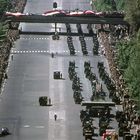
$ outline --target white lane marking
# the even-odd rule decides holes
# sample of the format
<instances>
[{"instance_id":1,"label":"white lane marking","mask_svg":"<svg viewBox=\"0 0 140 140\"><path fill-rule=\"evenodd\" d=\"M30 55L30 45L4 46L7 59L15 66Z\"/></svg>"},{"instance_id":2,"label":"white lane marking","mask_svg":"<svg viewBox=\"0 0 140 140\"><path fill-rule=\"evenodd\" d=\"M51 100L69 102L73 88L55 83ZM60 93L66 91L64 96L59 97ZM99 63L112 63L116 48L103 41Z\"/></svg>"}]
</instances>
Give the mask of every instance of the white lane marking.
<instances>
[{"instance_id":1,"label":"white lane marking","mask_svg":"<svg viewBox=\"0 0 140 140\"><path fill-rule=\"evenodd\" d=\"M31 127L29 126L31 125L25 125L22 127L27 128Z\"/></svg>"},{"instance_id":2,"label":"white lane marking","mask_svg":"<svg viewBox=\"0 0 140 140\"><path fill-rule=\"evenodd\" d=\"M36 50L28 51L22 50L23 51L18 51L14 50L16 51L12 50L11 53L50 53L50 51L48 50ZM69 53L69 51L68 50L64 50L61 52L57 52L60 53ZM74 51L77 52L81 52L79 51Z\"/></svg>"},{"instance_id":3,"label":"white lane marking","mask_svg":"<svg viewBox=\"0 0 140 140\"><path fill-rule=\"evenodd\" d=\"M51 39L49 38L40 38L42 37L38 38L32 38L34 37L27 38L23 37L19 39L24 40L42 40Z\"/></svg>"},{"instance_id":4,"label":"white lane marking","mask_svg":"<svg viewBox=\"0 0 140 140\"><path fill-rule=\"evenodd\" d=\"M19 39L24 40L47 40L51 39L51 37L47 37L41 38L42 37L38 38L30 37L31 38L22 37ZM79 38L77 37L72 37L73 40L79 40ZM84 38L84 40L88 40L86 41L91 40L92 40L92 38ZM66 38L68 37L64 38L62 39L68 39Z\"/></svg>"},{"instance_id":5,"label":"white lane marking","mask_svg":"<svg viewBox=\"0 0 140 140\"><path fill-rule=\"evenodd\" d=\"M38 125L36 126L31 126L33 127L39 129L44 129L46 127L42 125ZM32 127L29 125L25 125L22 127L26 128L30 128Z\"/></svg>"},{"instance_id":6,"label":"white lane marking","mask_svg":"<svg viewBox=\"0 0 140 140\"><path fill-rule=\"evenodd\" d=\"M35 128L41 129L45 128L45 126L35 126Z\"/></svg>"}]
</instances>

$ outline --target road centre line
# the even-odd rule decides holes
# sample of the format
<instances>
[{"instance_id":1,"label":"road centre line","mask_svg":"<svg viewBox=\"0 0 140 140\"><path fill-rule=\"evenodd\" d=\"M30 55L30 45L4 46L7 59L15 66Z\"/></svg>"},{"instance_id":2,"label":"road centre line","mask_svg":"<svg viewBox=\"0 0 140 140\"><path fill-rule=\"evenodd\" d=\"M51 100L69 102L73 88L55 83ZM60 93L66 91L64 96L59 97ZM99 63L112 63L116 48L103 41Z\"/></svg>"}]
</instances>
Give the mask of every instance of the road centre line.
<instances>
[{"instance_id":1,"label":"road centre line","mask_svg":"<svg viewBox=\"0 0 140 140\"><path fill-rule=\"evenodd\" d=\"M12 50L11 52L12 54L17 53L52 53L48 50L36 50L28 51L22 50L23 51L18 51L14 50L16 51ZM59 52L56 53L61 53L65 52L68 53L70 51L67 50L63 50L65 51Z\"/></svg>"},{"instance_id":2,"label":"road centre line","mask_svg":"<svg viewBox=\"0 0 140 140\"><path fill-rule=\"evenodd\" d=\"M28 125L23 125L24 128L32 128L43 129L46 127L42 125L39 125L33 126L26 124Z\"/></svg>"},{"instance_id":3,"label":"road centre line","mask_svg":"<svg viewBox=\"0 0 140 140\"><path fill-rule=\"evenodd\" d=\"M29 37L22 37L19 39L24 40L50 40L51 39L52 41L52 37L48 37L46 38L47 37L43 38L39 37L41 38L31 37L27 38ZM71 39L75 40L79 40L79 37L74 37ZM92 40L92 38L83 38L87 41ZM67 40L67 37L64 37L66 38L62 38L65 39Z\"/></svg>"},{"instance_id":4,"label":"road centre line","mask_svg":"<svg viewBox=\"0 0 140 140\"><path fill-rule=\"evenodd\" d=\"M25 125L22 127L27 128L31 127L29 126L31 125Z\"/></svg>"},{"instance_id":5,"label":"road centre line","mask_svg":"<svg viewBox=\"0 0 140 140\"><path fill-rule=\"evenodd\" d=\"M44 126L35 126L35 128L37 128L42 129L46 127Z\"/></svg>"},{"instance_id":6,"label":"road centre line","mask_svg":"<svg viewBox=\"0 0 140 140\"><path fill-rule=\"evenodd\" d=\"M28 51L22 50L20 51L16 50L18 51L14 50L16 51L12 50L11 53L12 54L22 54L20 53L24 54L35 53L52 53L48 50L36 50ZM61 52L57 52L58 54L61 53L59 54L64 53L69 53L69 51L68 50L64 50ZM80 51L79 50L75 50L76 53L80 53ZM88 51L88 53L92 53L92 51Z\"/></svg>"}]
</instances>

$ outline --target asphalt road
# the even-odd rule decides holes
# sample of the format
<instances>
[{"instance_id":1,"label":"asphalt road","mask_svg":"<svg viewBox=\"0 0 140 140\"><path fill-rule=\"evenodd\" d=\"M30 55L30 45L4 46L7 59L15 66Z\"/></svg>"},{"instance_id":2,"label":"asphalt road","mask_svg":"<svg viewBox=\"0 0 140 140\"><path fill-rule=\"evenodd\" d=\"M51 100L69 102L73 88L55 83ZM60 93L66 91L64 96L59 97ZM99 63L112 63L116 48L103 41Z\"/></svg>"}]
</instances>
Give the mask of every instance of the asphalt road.
<instances>
[{"instance_id":1,"label":"asphalt road","mask_svg":"<svg viewBox=\"0 0 140 140\"><path fill-rule=\"evenodd\" d=\"M0 139L5 140L84 140L82 133L82 127L79 116L80 111L82 107L74 103L73 97L72 84L68 76L68 68L69 62L74 60L77 67L76 70L83 84L83 89L82 94L85 100L90 100L91 92L91 87L89 81L85 78L84 73L84 61L90 61L93 67L93 71L99 76L97 73L97 61L102 60L106 65L108 71L108 65L106 60L104 56L93 56L92 51L92 47L93 43L92 38L89 37L85 38L89 55L84 57L81 51L80 41L78 37L73 37L73 41L76 52L76 56L70 56L66 38L65 36L61 36L59 40L52 40L52 36L44 36L38 35L34 36L28 35L21 35L19 39L15 43L14 47L11 52L13 55L13 60L9 59L8 78L5 82L3 88L2 93L0 96L0 127L4 126L9 128L11 135L5 137L1 137ZM52 9L52 1L46 0L33 0L35 1L28 0L25 10L25 12L38 13L44 12L46 10ZM90 5L88 0L75 0L67 1L69 0L61 0L57 1L60 8L73 10L77 8L85 10L90 9ZM54 24L27 24L24 23L19 26L24 31L54 31ZM40 96L47 96L51 98L52 102L52 107L43 107L39 106L38 100ZM53 80L53 71L61 71L63 75L63 79L59 80ZM66 31L65 24L59 24L58 26L62 31ZM72 31L77 32L77 29L75 25L71 25ZM85 24L81 26L84 32L88 32ZM58 117L56 121L54 119L54 114L56 113ZM52 51L55 54L53 59L51 56ZM99 140L102 138L97 138L95 139ZM106 90L105 86L102 87Z\"/></svg>"}]
</instances>

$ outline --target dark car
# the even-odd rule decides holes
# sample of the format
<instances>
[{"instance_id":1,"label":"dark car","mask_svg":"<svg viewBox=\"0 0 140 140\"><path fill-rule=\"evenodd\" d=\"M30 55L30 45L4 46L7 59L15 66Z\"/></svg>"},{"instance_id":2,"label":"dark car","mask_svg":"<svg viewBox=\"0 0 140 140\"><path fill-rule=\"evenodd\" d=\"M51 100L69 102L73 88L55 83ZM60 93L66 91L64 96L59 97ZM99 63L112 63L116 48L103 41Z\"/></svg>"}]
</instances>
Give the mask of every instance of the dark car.
<instances>
[{"instance_id":1,"label":"dark car","mask_svg":"<svg viewBox=\"0 0 140 140\"><path fill-rule=\"evenodd\" d=\"M9 129L6 127L2 127L1 130L1 134L0 135L3 136L11 134L9 133Z\"/></svg>"}]
</instances>

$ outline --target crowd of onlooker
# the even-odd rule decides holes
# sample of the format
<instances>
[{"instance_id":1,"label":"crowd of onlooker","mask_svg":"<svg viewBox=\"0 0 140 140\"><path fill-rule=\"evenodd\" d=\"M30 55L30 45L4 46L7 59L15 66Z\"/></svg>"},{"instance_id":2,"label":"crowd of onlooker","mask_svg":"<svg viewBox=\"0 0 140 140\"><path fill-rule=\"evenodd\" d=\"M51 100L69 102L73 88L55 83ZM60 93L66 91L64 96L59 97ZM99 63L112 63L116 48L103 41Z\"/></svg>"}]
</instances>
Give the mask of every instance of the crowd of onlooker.
<instances>
[{"instance_id":1,"label":"crowd of onlooker","mask_svg":"<svg viewBox=\"0 0 140 140\"><path fill-rule=\"evenodd\" d=\"M0 41L0 88L2 85L3 80L8 78L6 71L6 69L8 65L8 61L10 53L10 51L13 45L13 42L17 39L18 31L19 30L12 30L8 29L6 33L7 37L6 35L5 39ZM17 11L22 12L26 3L26 0L12 0L11 3L11 4L13 8L10 10L14 12L15 11ZM17 22L16 25L12 25L14 26L18 26Z\"/></svg>"},{"instance_id":2,"label":"crowd of onlooker","mask_svg":"<svg viewBox=\"0 0 140 140\"><path fill-rule=\"evenodd\" d=\"M124 117L123 119L128 122L127 126L129 129L134 135L134 133L136 134L134 138L137 140L140 139L140 126L139 128L140 122L140 117L137 112L137 105L136 101L132 100L129 95L128 90L120 71L117 65L116 58L115 60L116 50L115 45L118 40L129 40L129 27L120 25L116 26L112 26L106 25L100 30L98 30L98 36L100 44L100 53L105 56L108 60L108 62L110 69L111 76L114 81L116 85L116 97L117 95L120 99L121 103L123 107L123 113ZM135 127L137 128L134 128Z\"/></svg>"}]
</instances>

